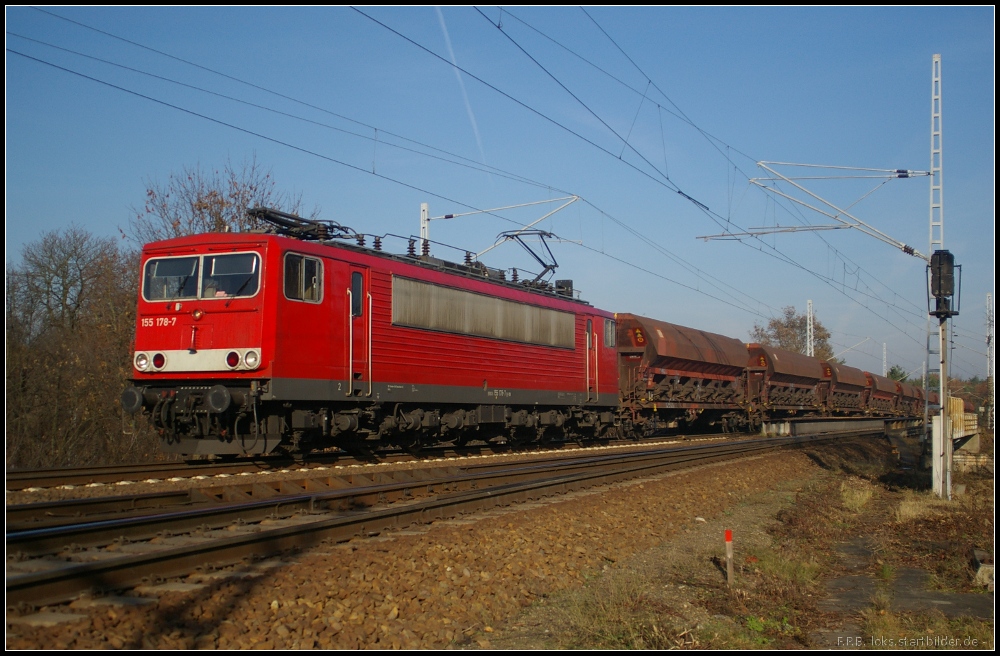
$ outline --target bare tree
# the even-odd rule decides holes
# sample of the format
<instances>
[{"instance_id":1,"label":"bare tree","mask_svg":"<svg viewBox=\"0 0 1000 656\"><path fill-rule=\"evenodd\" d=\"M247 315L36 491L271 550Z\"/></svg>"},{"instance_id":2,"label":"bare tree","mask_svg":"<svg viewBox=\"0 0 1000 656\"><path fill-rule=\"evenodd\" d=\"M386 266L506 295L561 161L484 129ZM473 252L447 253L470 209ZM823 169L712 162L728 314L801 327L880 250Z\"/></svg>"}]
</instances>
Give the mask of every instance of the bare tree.
<instances>
[{"instance_id":1,"label":"bare tree","mask_svg":"<svg viewBox=\"0 0 1000 656\"><path fill-rule=\"evenodd\" d=\"M137 251L122 252L116 240L97 238L75 227L61 232L51 232L24 248L20 266L6 268L6 337L7 467L28 468L135 461L152 458L159 453L157 438L142 424L126 434L118 397L131 372L131 351L134 338L139 259ZM300 214L301 199L278 191L271 173L252 158L237 167L230 162L221 170L206 172L197 166L171 176L165 185L149 181L144 206L135 210L126 234L135 245L205 231L246 231L260 227L245 214L248 208L262 205Z\"/></svg>"},{"instance_id":2,"label":"bare tree","mask_svg":"<svg viewBox=\"0 0 1000 656\"><path fill-rule=\"evenodd\" d=\"M808 325L808 317L804 314L798 314L793 306L788 306L783 309L781 318L771 318L766 327L756 323L750 334L752 341L758 343L804 354L807 352ZM817 358L827 360L834 359L833 349L829 344L830 333L814 315L813 324L813 333L814 353Z\"/></svg>"},{"instance_id":3,"label":"bare tree","mask_svg":"<svg viewBox=\"0 0 1000 656\"><path fill-rule=\"evenodd\" d=\"M121 410L118 399L124 380L128 377L135 322L135 283L138 265L136 254L121 252L115 239L100 239L74 227L60 233L52 232L24 248L21 266L6 269L6 373L6 467L29 468L133 461L151 458L157 451L156 439L146 431L124 436Z\"/></svg>"},{"instance_id":4,"label":"bare tree","mask_svg":"<svg viewBox=\"0 0 1000 656\"><path fill-rule=\"evenodd\" d=\"M222 170L205 171L199 166L184 169L178 174L171 174L166 184L147 180L146 200L141 208L132 207L133 215L126 236L139 245L154 241L203 232L242 232L262 227L257 220L246 216L246 210L260 205L294 213L301 213L301 196L278 191L271 170L266 170L253 156L238 166L228 161Z\"/></svg>"},{"instance_id":5,"label":"bare tree","mask_svg":"<svg viewBox=\"0 0 1000 656\"><path fill-rule=\"evenodd\" d=\"M116 243L110 239L97 239L74 226L62 233L48 232L39 241L27 245L22 251L23 265L21 269L24 299L36 305L37 313L34 330L47 329L72 329L76 327L87 303L92 302L92 291L97 286L105 268L103 264L110 254L117 254Z\"/></svg>"}]
</instances>

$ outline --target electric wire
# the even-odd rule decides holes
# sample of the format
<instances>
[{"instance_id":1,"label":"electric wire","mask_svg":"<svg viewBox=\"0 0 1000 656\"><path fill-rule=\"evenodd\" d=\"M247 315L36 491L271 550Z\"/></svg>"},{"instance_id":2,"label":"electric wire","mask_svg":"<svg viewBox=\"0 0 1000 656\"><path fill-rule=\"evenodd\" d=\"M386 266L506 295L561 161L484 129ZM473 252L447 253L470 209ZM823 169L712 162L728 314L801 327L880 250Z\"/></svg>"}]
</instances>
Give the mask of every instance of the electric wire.
<instances>
[{"instance_id":1,"label":"electric wire","mask_svg":"<svg viewBox=\"0 0 1000 656\"><path fill-rule=\"evenodd\" d=\"M180 106L73 70L20 52L11 48L6 48L8 52L106 86L244 133L350 168L356 171L366 173L385 180L473 210L487 213L495 217L516 225L522 224L501 215L483 210L472 205L402 181L387 175L377 173L347 162L293 144ZM683 263L698 274L710 276L632 229L608 213L598 208L587 200L588 205L641 239L650 246L679 263ZM740 298L722 290L731 300L725 301L702 290L661 275L655 274L660 278L727 304L759 316L764 316L750 307ZM602 254L616 261L625 262L609 254L581 244L585 248ZM716 279L721 285L732 286ZM755 301L761 305L767 305L760 301ZM750 298L736 290L745 298ZM714 286L713 282L705 281Z\"/></svg>"},{"instance_id":2,"label":"electric wire","mask_svg":"<svg viewBox=\"0 0 1000 656\"><path fill-rule=\"evenodd\" d=\"M71 19L66 18L50 12L38 9L40 11L54 17L59 18L80 26L100 33L113 38L121 40L125 42L161 55L181 62L212 73L237 82L248 85L256 89L279 96L280 97L306 106L315 109L331 114L340 118L354 122L376 131L379 129L375 127L368 125L337 113L331 112L315 105L298 100L290 96L270 90L266 88L221 72L183 58L177 57L168 53L149 47L145 45L113 34ZM540 113L501 91L497 88L484 81L460 67L456 66L451 62L433 52L405 36L355 8L352 8L359 13L389 30L432 55L453 66L464 73L486 85L498 92L537 114L545 118L543 114ZM546 119L553 122L567 130L575 134L589 143L602 150L608 154L614 156L614 154L607 150L579 135L568 128L551 119ZM695 201L675 187L674 188L675 191L685 197L702 207L705 206ZM633 168L637 171L656 181L655 178L653 178L646 173L626 162L626 164ZM384 133L413 142L412 140L406 138L387 131L383 130ZM268 109L256 104L237 100L237 102L243 102L270 111L278 111ZM327 126L314 121L308 121L322 126L343 131L342 129ZM511 173L510 178L511 179L527 180L519 176L515 177ZM661 247L656 247L660 252L667 253L667 251ZM355 134L355 136L360 136L367 139L367 135L359 135ZM276 112L288 116L292 115L282 112ZM434 148L421 143L420 145L425 147ZM222 95L214 92L207 92L216 95ZM540 186L543 186L538 183L530 183ZM492 171L495 167L489 167ZM483 170L477 167L477 170ZM310 120L308 119L299 119L302 120ZM190 87L192 85L184 85ZM449 155L453 155L452 153L448 153ZM676 260L676 256L672 256ZM164 79L160 76L155 76ZM765 305L767 305L759 302L758 303ZM464 205L462 205L468 207L470 206Z\"/></svg>"},{"instance_id":3,"label":"electric wire","mask_svg":"<svg viewBox=\"0 0 1000 656\"><path fill-rule=\"evenodd\" d=\"M380 132L443 153L448 157L433 154L353 131L280 110L170 78L62 47L8 31L9 35L51 48L162 81L267 112L338 132L357 138L380 144L472 170L492 174L531 186L547 189L551 186L502 169L478 162L457 154L414 141L375 126L369 126L376 134ZM341 115L335 115L340 118L363 125L363 124Z\"/></svg>"},{"instance_id":4,"label":"electric wire","mask_svg":"<svg viewBox=\"0 0 1000 656\"><path fill-rule=\"evenodd\" d=\"M419 151L383 141L396 148L448 162L483 172L493 172L508 179L543 188L554 189L551 185L531 180L525 177L495 167L483 165L468 158L429 145L325 109L224 73L203 65L170 54L73 20L63 18L71 23L169 58L294 102L315 109L373 130L376 134L381 132L470 163L466 164L441 158ZM20 35L13 34L21 38L80 56L209 94L243 104L371 141L378 141L371 137L247 101L130 67ZM702 270L632 229L606 212L588 202L595 209L642 240L658 252L687 268L698 277L708 277L744 296L750 296ZM726 292L710 281L706 281L722 291L738 303L739 299ZM765 302L749 297L759 305L770 307ZM40 10L53 17L64 18L51 12ZM754 310L746 310L756 314Z\"/></svg>"},{"instance_id":5,"label":"electric wire","mask_svg":"<svg viewBox=\"0 0 1000 656\"><path fill-rule=\"evenodd\" d=\"M201 69L206 70L211 72L236 81L267 92L272 93L280 97L284 98L300 103L318 110L326 112L347 120L357 123L361 125L366 125L364 124L353 120L336 114L322 108L311 105L282 94L269 90L254 84L228 75L224 73L219 72L196 63L156 50L130 40L122 38L99 29L91 27L73 20L58 15L53 13L39 9L37 10L57 18L79 25L88 29L91 29L101 33L137 46L163 55ZM521 105L530 111L537 114L543 118L557 125L563 129L568 131L575 136L581 138L585 141L598 148L604 152L613 156L614 154L589 140L588 140L567 127L560 124L552 119L546 117L542 114L524 104L501 91L495 87L462 69L458 69L472 77L485 84L491 88ZM809 272L813 276L817 277L817 279L822 280L828 284L831 282L836 283L836 281L834 281L828 277L822 276L823 275L818 273L807 269L801 265L790 261L789 258L776 249L764 243L764 248L757 247L756 250L769 255L787 263L791 264L802 270ZM426 48L385 25L357 9L353 8L354 10L385 28L401 37L405 39L414 45L422 49L445 62L450 64L449 62L435 53ZM675 186L670 187L679 194L683 196L708 215L714 221L718 215L710 211L707 206L686 194L674 185ZM703 130L692 122L678 107L678 111L683 120L687 122L705 136L713 145L718 150L718 146L715 142L717 138ZM669 98L651 79L643 73L647 80L648 84L652 84L653 87L665 98L672 104L677 107L675 103L671 100ZM638 172L646 176L651 178L647 172L641 170L627 162L625 162L628 165ZM845 288L838 289L834 286L832 287L849 298L852 298L847 293ZM442 198L448 200L452 200L429 191L427 193L433 196L438 198ZM352 168L355 168L362 171L368 172L367 170L349 164L343 163L344 164ZM858 303L863 307L869 311L873 313L873 309L863 303ZM751 158L741 152L737 149L731 149L735 152L745 157ZM744 174L745 177L749 177L734 163L734 168ZM629 58L627 54L622 49L622 52L629 60L635 66L635 62ZM875 296L869 295L872 298L881 302L885 302L884 300L879 298ZM414 188L413 186L403 182L399 181L402 185L410 188ZM206 117L210 120L218 122L221 124L228 125L224 122L213 119ZM338 163L342 163L340 162L332 158L327 158L321 155L317 155ZM389 180L395 180L386 176L381 176L376 173L377 177L383 177ZM471 206L461 202L457 203L465 207L472 207L472 206ZM597 25L597 24L589 14L587 14L590 19ZM598 24L598 28L607 35L607 34ZM433 149L433 147L422 144L422 147L427 147ZM891 325L898 330L899 328L890 322L890 326ZM371 126L365 126L374 130L378 129ZM263 135L257 135L263 137L261 138L270 139ZM398 135L393 135L403 139L407 139ZM305 152L311 152L305 149L299 149ZM743 242L744 244L753 248L750 244L746 244L746 242ZM621 50L620 46L615 43L616 47L617 47ZM189 110L185 110L182 108L178 108L184 111L191 111ZM625 161L619 158L621 157L615 157L621 161ZM279 143L284 143L277 140L273 140ZM664 184L658 181L654 179L654 180L660 184ZM732 162L732 160L727 157L728 161ZM585 15L587 13L585 9L584 11ZM724 219L728 224L728 220ZM252 134L257 134L255 133L249 132ZM636 66L637 70L638 68L637 64ZM234 125L229 127L235 127ZM720 143L725 143L720 141L719 139ZM290 147L298 148L294 146ZM654 165L654 171L656 168ZM452 202L458 202L457 200ZM672 186L670 185L664 185L667 186ZM610 36L607 37L610 39ZM243 129L239 128L235 128L238 129ZM669 181L669 178L666 179ZM612 38L612 42L614 42ZM635 92L639 93L638 91Z\"/></svg>"},{"instance_id":6,"label":"electric wire","mask_svg":"<svg viewBox=\"0 0 1000 656\"><path fill-rule=\"evenodd\" d=\"M172 55L145 45L113 34L71 19L66 18L44 10L36 8L37 10L52 16L91 30L136 46L155 53L195 67L221 76L228 79L247 85L251 87L303 105L338 117L358 124L377 131L377 128L330 111L312 104L301 101L285 94L280 93L255 84L215 70L192 61ZM500 93L521 105L533 112L568 131L613 157L615 157L615 154L603 148L559 123L547 117L517 100L511 97L492 85L484 81L461 68L456 66L451 62L405 36L400 33L361 11L356 8L351 8L353 9L367 18L372 21L400 37L404 39L447 64L454 67L480 82ZM689 196L671 183L666 185L693 203L697 207L707 214L711 219L716 220L712 213L709 211L708 207ZM687 118L678 107L683 119L707 137L711 136ZM649 178L659 183L659 182L640 169L620 158L616 157L620 161ZM656 89L676 107L676 105L654 84L643 72L643 74ZM403 139L407 139L399 135L392 135ZM388 134L394 134L387 131L382 131ZM420 144L423 146L433 148L424 144ZM766 251L760 250L766 254L770 254ZM813 271L813 275L820 275L815 273ZM463 206L469 207L468 206L463 204ZM778 259L783 259L779 257Z\"/></svg>"},{"instance_id":7,"label":"electric wire","mask_svg":"<svg viewBox=\"0 0 1000 656\"><path fill-rule=\"evenodd\" d=\"M489 214L508 222L521 225L515 221L450 197L417 186L389 176L371 171L361 167L273 137L185 108L180 106L94 77L20 52L8 47L5 51L82 78L155 103L211 122L312 156L397 184L404 187L472 210Z\"/></svg>"},{"instance_id":8,"label":"electric wire","mask_svg":"<svg viewBox=\"0 0 1000 656\"><path fill-rule=\"evenodd\" d=\"M712 135L693 122L680 108L638 65L607 31L596 21L584 7L580 7L582 11L601 32L649 83L672 105L676 108L679 115L686 122L706 138L727 161L733 164L734 168L744 175L749 181L750 176L737 166L730 157L721 151L715 143L717 141L730 149L731 145ZM836 256L849 261L839 250L834 247L821 235L815 235L830 249L834 252ZM737 149L733 148L735 152L753 161L758 160ZM810 225L803 217L800 221L805 225ZM890 303L879 298L880 302ZM840 167L827 167L831 169ZM777 205L783 206L782 202ZM846 168L856 168L854 167L842 167ZM873 275L871 278L877 280ZM883 169L873 169L883 171ZM865 272L868 276L872 275ZM639 92L633 89L637 94Z\"/></svg>"}]
</instances>

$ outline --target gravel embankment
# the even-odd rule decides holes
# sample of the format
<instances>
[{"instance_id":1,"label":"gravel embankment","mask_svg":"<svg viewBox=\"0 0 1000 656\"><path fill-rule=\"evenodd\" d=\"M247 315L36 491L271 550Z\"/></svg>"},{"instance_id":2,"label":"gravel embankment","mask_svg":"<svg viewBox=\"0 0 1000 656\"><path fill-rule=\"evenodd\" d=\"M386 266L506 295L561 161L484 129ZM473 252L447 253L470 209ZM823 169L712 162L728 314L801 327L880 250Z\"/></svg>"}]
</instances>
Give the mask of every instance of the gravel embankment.
<instances>
[{"instance_id":1,"label":"gravel embankment","mask_svg":"<svg viewBox=\"0 0 1000 656\"><path fill-rule=\"evenodd\" d=\"M788 451L731 463L725 463L477 515L339 545L326 545L302 554L258 577L215 579L198 592L164 594L155 605L138 608L98 606L63 610L87 615L78 621L51 628L8 624L7 649L184 648L437 648L460 645L488 647L492 631L538 598L581 583L584 576L658 544L702 518L712 518L747 496L814 472L816 467L803 453Z\"/></svg>"}]
</instances>

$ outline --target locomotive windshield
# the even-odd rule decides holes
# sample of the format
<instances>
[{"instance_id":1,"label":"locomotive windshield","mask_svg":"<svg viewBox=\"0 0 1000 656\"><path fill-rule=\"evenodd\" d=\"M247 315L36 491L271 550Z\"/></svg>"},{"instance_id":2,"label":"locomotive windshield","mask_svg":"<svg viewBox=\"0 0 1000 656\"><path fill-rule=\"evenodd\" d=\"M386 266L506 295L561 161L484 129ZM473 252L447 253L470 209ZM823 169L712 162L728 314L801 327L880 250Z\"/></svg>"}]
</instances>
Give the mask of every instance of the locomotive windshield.
<instances>
[{"instance_id":1,"label":"locomotive windshield","mask_svg":"<svg viewBox=\"0 0 1000 656\"><path fill-rule=\"evenodd\" d=\"M185 257L181 258L158 259L148 261L145 268L144 285L144 297L148 300L168 300L180 298L191 298L197 296L199 264L199 257Z\"/></svg>"},{"instance_id":2,"label":"locomotive windshield","mask_svg":"<svg viewBox=\"0 0 1000 656\"><path fill-rule=\"evenodd\" d=\"M147 301L168 300L191 298L229 298L255 295L259 287L259 256L255 253L238 253L233 254L152 259L146 262L143 285L143 296Z\"/></svg>"},{"instance_id":3,"label":"locomotive windshield","mask_svg":"<svg viewBox=\"0 0 1000 656\"><path fill-rule=\"evenodd\" d=\"M256 293L259 282L258 259L257 255L252 253L240 253L205 257L205 277L202 288L202 298L208 298L242 296L251 296Z\"/></svg>"}]
</instances>

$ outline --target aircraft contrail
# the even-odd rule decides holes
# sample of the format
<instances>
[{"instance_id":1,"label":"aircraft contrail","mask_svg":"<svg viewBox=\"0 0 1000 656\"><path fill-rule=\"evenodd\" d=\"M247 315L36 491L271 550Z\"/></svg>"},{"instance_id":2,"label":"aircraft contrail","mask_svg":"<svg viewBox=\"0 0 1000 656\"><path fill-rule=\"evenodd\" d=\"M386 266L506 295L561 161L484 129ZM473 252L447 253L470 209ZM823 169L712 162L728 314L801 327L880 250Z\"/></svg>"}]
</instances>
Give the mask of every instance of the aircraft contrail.
<instances>
[{"instance_id":1,"label":"aircraft contrail","mask_svg":"<svg viewBox=\"0 0 1000 656\"><path fill-rule=\"evenodd\" d=\"M450 58L453 64L453 68L461 90L469 118L476 140L480 153L483 164L487 164L476 120L458 67L443 14L440 7L435 7L448 50Z\"/></svg>"}]
</instances>

